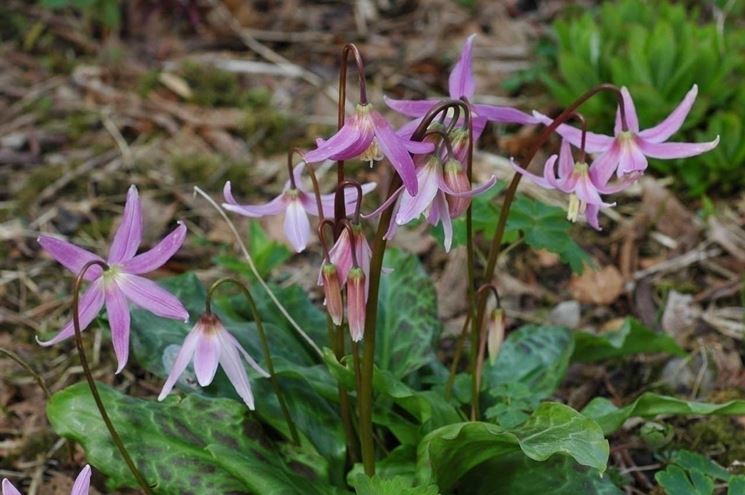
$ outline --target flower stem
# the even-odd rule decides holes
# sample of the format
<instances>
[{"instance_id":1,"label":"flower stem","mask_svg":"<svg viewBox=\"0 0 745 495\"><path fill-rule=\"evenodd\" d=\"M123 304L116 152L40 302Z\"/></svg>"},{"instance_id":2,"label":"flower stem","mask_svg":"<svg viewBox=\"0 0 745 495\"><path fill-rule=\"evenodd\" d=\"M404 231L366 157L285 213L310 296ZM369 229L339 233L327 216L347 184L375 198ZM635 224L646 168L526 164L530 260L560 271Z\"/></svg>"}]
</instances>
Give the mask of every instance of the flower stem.
<instances>
[{"instance_id":1,"label":"flower stem","mask_svg":"<svg viewBox=\"0 0 745 495\"><path fill-rule=\"evenodd\" d=\"M256 325L269 373L270 382L274 392L278 400L284 417L289 429L291 438L295 445L300 445L300 439L294 422L290 414L282 391L277 380L268 343L264 329L262 320L254 300L245 284L236 279L230 277L226 277L218 280L212 284L208 291L206 302L206 313L211 314L211 301L214 293L218 287L226 283L231 283L238 287L244 296L248 304Z\"/></svg>"},{"instance_id":2,"label":"flower stem","mask_svg":"<svg viewBox=\"0 0 745 495\"><path fill-rule=\"evenodd\" d=\"M352 464L359 462L360 456L358 439L351 413L352 409L347 388L338 382L339 396L340 415L345 434L349 459ZM337 353L338 347L335 343L336 335L341 334L343 337L344 328L335 326L329 313L327 311L327 327L329 334L329 340L332 344L332 349L338 361L341 359L340 355L343 355L343 350Z\"/></svg>"},{"instance_id":3,"label":"flower stem","mask_svg":"<svg viewBox=\"0 0 745 495\"><path fill-rule=\"evenodd\" d=\"M382 212L376 233L373 239L369 279L369 290L365 316L364 345L361 366L361 373L360 388L358 396L360 421L360 440L363 464L365 472L369 477L375 474L375 457L372 421L373 386L373 378L378 301L380 280L383 258L387 242L385 237L392 217L394 202ZM421 141L429 126L436 116L453 108L462 108L466 106L464 102L457 100L446 100L437 104L430 109L412 135L412 141ZM402 183L400 176L394 174L388 189L387 198L394 194Z\"/></svg>"},{"instance_id":4,"label":"flower stem","mask_svg":"<svg viewBox=\"0 0 745 495\"><path fill-rule=\"evenodd\" d=\"M98 410L113 441L140 487L148 495L154 495L152 489L136 466L109 416L105 407L94 379L84 349L79 314L79 294L84 277L90 266L97 265L105 271L109 268L107 264L98 260L93 260L86 263L81 269L74 281L72 299L74 337L84 374Z\"/></svg>"},{"instance_id":5,"label":"flower stem","mask_svg":"<svg viewBox=\"0 0 745 495\"><path fill-rule=\"evenodd\" d=\"M450 369L444 392L444 397L446 400L450 400L455 378L462 353L466 336L467 336L471 318L471 312L469 311L463 324L461 332L456 343L456 346L453 355L453 360Z\"/></svg>"},{"instance_id":6,"label":"flower stem","mask_svg":"<svg viewBox=\"0 0 745 495\"><path fill-rule=\"evenodd\" d=\"M15 353L7 349L0 347L0 353L6 356L15 362L30 374L34 379L43 392L47 401L50 397L50 392L42 376L32 368L30 364L25 361Z\"/></svg>"}]
</instances>

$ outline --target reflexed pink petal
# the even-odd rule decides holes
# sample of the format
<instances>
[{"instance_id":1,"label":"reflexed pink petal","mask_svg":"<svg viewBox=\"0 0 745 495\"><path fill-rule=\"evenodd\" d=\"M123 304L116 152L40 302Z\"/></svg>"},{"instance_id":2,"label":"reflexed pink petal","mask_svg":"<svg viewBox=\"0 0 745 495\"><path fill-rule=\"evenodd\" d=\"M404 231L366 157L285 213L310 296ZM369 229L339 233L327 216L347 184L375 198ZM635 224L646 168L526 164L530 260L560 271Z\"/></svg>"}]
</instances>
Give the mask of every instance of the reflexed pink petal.
<instances>
[{"instance_id":1,"label":"reflexed pink petal","mask_svg":"<svg viewBox=\"0 0 745 495\"><path fill-rule=\"evenodd\" d=\"M221 333L221 337L230 345L237 349L249 365L261 376L265 378L269 378L270 374L261 367L245 350L237 339L228 331L223 327L224 331Z\"/></svg>"},{"instance_id":2,"label":"reflexed pink petal","mask_svg":"<svg viewBox=\"0 0 745 495\"><path fill-rule=\"evenodd\" d=\"M285 214L284 227L285 234L289 242L298 253L303 251L306 247L311 234L310 224L307 213L299 199L289 201Z\"/></svg>"},{"instance_id":3,"label":"reflexed pink petal","mask_svg":"<svg viewBox=\"0 0 745 495\"><path fill-rule=\"evenodd\" d=\"M205 387L211 383L216 373L220 355L220 343L214 331L208 330L200 334L196 344L194 355L194 369L199 385Z\"/></svg>"},{"instance_id":4,"label":"reflexed pink petal","mask_svg":"<svg viewBox=\"0 0 745 495\"><path fill-rule=\"evenodd\" d=\"M100 257L74 245L66 241L45 235L41 235L38 239L39 243L45 251L51 255L57 261L77 275L86 263L94 260L103 261ZM102 271L101 267L95 265L88 268L84 277L85 281L91 281L101 276Z\"/></svg>"},{"instance_id":5,"label":"reflexed pink petal","mask_svg":"<svg viewBox=\"0 0 745 495\"><path fill-rule=\"evenodd\" d=\"M532 182L544 188L548 189L552 189L555 187L544 178L533 174L520 166L513 160L511 160L511 164L514 169ZM556 155L552 155L546 162L546 167L549 166L549 161L553 165L557 158Z\"/></svg>"},{"instance_id":6,"label":"reflexed pink petal","mask_svg":"<svg viewBox=\"0 0 745 495\"><path fill-rule=\"evenodd\" d=\"M436 158L429 161L417 171L417 182L419 186L419 192L415 195L411 195L408 191L404 191L400 201L400 207L395 219L397 225L403 225L408 223L421 215L431 204L438 190L438 177L441 173L440 169L441 167Z\"/></svg>"},{"instance_id":7,"label":"reflexed pink petal","mask_svg":"<svg viewBox=\"0 0 745 495\"><path fill-rule=\"evenodd\" d=\"M642 131L638 133L640 137L651 143L660 143L666 140L679 130L690 110L696 98L698 90L698 87L695 83L681 102L672 113L656 126Z\"/></svg>"},{"instance_id":8,"label":"reflexed pink petal","mask_svg":"<svg viewBox=\"0 0 745 495\"><path fill-rule=\"evenodd\" d=\"M152 281L143 277L137 275L121 273L116 276L116 282L119 287L127 298L136 305L153 313L158 316L166 318L184 321L188 320L189 314L181 302L173 295Z\"/></svg>"},{"instance_id":9,"label":"reflexed pink petal","mask_svg":"<svg viewBox=\"0 0 745 495\"><path fill-rule=\"evenodd\" d=\"M629 174L624 176L619 180L614 183L608 183L604 185L599 185L592 173L592 169L590 169L590 178L598 192L602 194L614 194L626 189L638 180L639 176L634 174Z\"/></svg>"},{"instance_id":10,"label":"reflexed pink petal","mask_svg":"<svg viewBox=\"0 0 745 495\"><path fill-rule=\"evenodd\" d=\"M567 165L566 163L562 164L562 159L561 154L558 158L560 165L559 179L556 176L556 170L557 156L553 154L546 162L544 166L543 177L547 184L554 188L561 190L565 190L565 184L568 178L572 175L574 166L572 162L571 167L568 173L564 173L560 170ZM571 153L569 154L569 159L572 160ZM561 152L565 151L563 146Z\"/></svg>"},{"instance_id":11,"label":"reflexed pink petal","mask_svg":"<svg viewBox=\"0 0 745 495\"><path fill-rule=\"evenodd\" d=\"M653 143L640 139L637 140L638 146L645 155L652 158L667 159L683 158L698 155L711 150L718 145L720 139L718 135L713 141L698 143L673 142L661 143Z\"/></svg>"},{"instance_id":12,"label":"reflexed pink petal","mask_svg":"<svg viewBox=\"0 0 745 495\"><path fill-rule=\"evenodd\" d=\"M379 147L384 154L398 173L407 191L412 195L416 195L418 189L414 164L410 154L406 149L403 139L394 133L385 119L376 111L371 114Z\"/></svg>"},{"instance_id":13,"label":"reflexed pink petal","mask_svg":"<svg viewBox=\"0 0 745 495\"><path fill-rule=\"evenodd\" d=\"M596 230L600 231L602 228L600 227L598 215L599 215L600 207L599 205L591 204L587 204L585 212L585 216L588 222L588 224Z\"/></svg>"},{"instance_id":14,"label":"reflexed pink petal","mask_svg":"<svg viewBox=\"0 0 745 495\"><path fill-rule=\"evenodd\" d=\"M434 105L440 101L436 99L424 100L397 100L384 96L384 102L388 107L397 112L410 117L420 117L426 114Z\"/></svg>"},{"instance_id":15,"label":"reflexed pink petal","mask_svg":"<svg viewBox=\"0 0 745 495\"><path fill-rule=\"evenodd\" d=\"M81 295L79 302L79 316L81 332L85 330L96 317L104 304L104 300L103 279L98 279L92 283L90 287ZM50 346L69 338L74 335L74 327L71 319L56 336L47 341L42 341L37 338L37 342L43 346Z\"/></svg>"},{"instance_id":16,"label":"reflexed pink petal","mask_svg":"<svg viewBox=\"0 0 745 495\"><path fill-rule=\"evenodd\" d=\"M438 177L438 188L449 195L462 198L475 196L484 192L494 186L497 180L496 176L492 175L489 179L482 184L466 191L459 192L454 190L447 184L442 176Z\"/></svg>"},{"instance_id":17,"label":"reflexed pink petal","mask_svg":"<svg viewBox=\"0 0 745 495\"><path fill-rule=\"evenodd\" d=\"M632 174L643 173L646 169L648 164L648 160L636 142L620 143L619 167L618 165L617 173L618 177L622 177L627 174Z\"/></svg>"},{"instance_id":18,"label":"reflexed pink petal","mask_svg":"<svg viewBox=\"0 0 745 495\"><path fill-rule=\"evenodd\" d=\"M335 193L328 194L321 195L321 201L325 217L334 217ZM345 188L344 192L346 204L346 209L348 212L352 211L356 207L357 197L356 189L352 188ZM369 182L362 184L362 190L364 196L378 187L376 183ZM311 197L313 203L306 206L306 211L311 214L316 215L317 206L316 205L315 197Z\"/></svg>"},{"instance_id":19,"label":"reflexed pink petal","mask_svg":"<svg viewBox=\"0 0 745 495\"><path fill-rule=\"evenodd\" d=\"M434 202L439 210L440 220L442 221L444 237L444 248L446 252L450 251L452 244L452 236L453 232L451 219L447 203L444 194L439 193Z\"/></svg>"},{"instance_id":20,"label":"reflexed pink petal","mask_svg":"<svg viewBox=\"0 0 745 495\"><path fill-rule=\"evenodd\" d=\"M130 260L124 262L122 265L123 270L129 273L138 274L148 273L164 265L180 248L184 242L187 231L186 226L180 221L179 226L175 229L155 246L149 250L136 256Z\"/></svg>"},{"instance_id":21,"label":"reflexed pink petal","mask_svg":"<svg viewBox=\"0 0 745 495\"><path fill-rule=\"evenodd\" d=\"M254 410L254 400L247 374L245 369L241 361L239 353L229 340L225 338L227 331L218 333L221 348L220 359L220 363L228 378L236 391L250 410Z\"/></svg>"},{"instance_id":22,"label":"reflexed pink petal","mask_svg":"<svg viewBox=\"0 0 745 495\"><path fill-rule=\"evenodd\" d=\"M611 204L603 202L598 192L595 188L590 179L589 176L585 175L578 179L574 191L578 198L588 204L598 205L608 207L613 205Z\"/></svg>"},{"instance_id":23,"label":"reflexed pink petal","mask_svg":"<svg viewBox=\"0 0 745 495\"><path fill-rule=\"evenodd\" d=\"M475 33L467 38L458 61L453 68L449 76L449 93L451 98L456 99L463 97L471 99L475 91L475 83L472 71L472 50Z\"/></svg>"},{"instance_id":24,"label":"reflexed pink petal","mask_svg":"<svg viewBox=\"0 0 745 495\"><path fill-rule=\"evenodd\" d=\"M422 121L422 118L417 118L401 126L396 132L397 135L406 140L410 139L412 135L418 127Z\"/></svg>"},{"instance_id":25,"label":"reflexed pink petal","mask_svg":"<svg viewBox=\"0 0 745 495\"><path fill-rule=\"evenodd\" d=\"M540 123L539 119L531 115L514 108L505 106L500 106L481 104L472 105L476 115L485 119L496 123L511 124L516 124L527 125Z\"/></svg>"},{"instance_id":26,"label":"reflexed pink petal","mask_svg":"<svg viewBox=\"0 0 745 495\"><path fill-rule=\"evenodd\" d=\"M136 253L142 239L143 219L141 205L137 189L133 184L129 189L127 194L127 198L121 223L116 232L109 251L108 261L111 263L119 263L131 259Z\"/></svg>"},{"instance_id":27,"label":"reflexed pink petal","mask_svg":"<svg viewBox=\"0 0 745 495\"><path fill-rule=\"evenodd\" d=\"M22 495L12 484L7 478L6 478L2 480L2 495Z\"/></svg>"},{"instance_id":28,"label":"reflexed pink petal","mask_svg":"<svg viewBox=\"0 0 745 495\"><path fill-rule=\"evenodd\" d=\"M118 364L116 374L120 373L128 361L129 347L130 323L130 316L128 304L124 294L114 283L108 283L104 291L105 293L105 302L109 323L111 329L112 341Z\"/></svg>"},{"instance_id":29,"label":"reflexed pink petal","mask_svg":"<svg viewBox=\"0 0 745 495\"><path fill-rule=\"evenodd\" d=\"M560 150L558 163L559 165L559 177L562 178L569 176L573 172L574 166L575 161L572 155L571 146L568 140L564 139L563 138Z\"/></svg>"},{"instance_id":30,"label":"reflexed pink petal","mask_svg":"<svg viewBox=\"0 0 745 495\"><path fill-rule=\"evenodd\" d=\"M586 134L586 144L585 148L588 153L599 153L604 152L613 144L614 137L588 132ZM560 124L556 130L558 134L569 141L574 147L579 147L581 143L581 130L566 124ZM554 121L551 118L540 113L534 111L533 114L539 121L548 126Z\"/></svg>"},{"instance_id":31,"label":"reflexed pink petal","mask_svg":"<svg viewBox=\"0 0 745 495\"><path fill-rule=\"evenodd\" d=\"M88 495L89 491L91 474L91 468L87 464L79 474L76 479L72 489L70 495Z\"/></svg>"},{"instance_id":32,"label":"reflexed pink petal","mask_svg":"<svg viewBox=\"0 0 745 495\"><path fill-rule=\"evenodd\" d=\"M284 192L268 203L259 205L240 205L232 195L231 184L229 180L225 185L223 191L226 202L222 204L224 209L246 216L256 218L266 216L276 215L284 211L287 206L287 199Z\"/></svg>"},{"instance_id":33,"label":"reflexed pink petal","mask_svg":"<svg viewBox=\"0 0 745 495\"><path fill-rule=\"evenodd\" d=\"M193 328L186 337L176 358L165 383L158 397L158 401L162 401L171 391L180 376L184 371L193 357L198 339L203 329L201 320Z\"/></svg>"},{"instance_id":34,"label":"reflexed pink petal","mask_svg":"<svg viewBox=\"0 0 745 495\"><path fill-rule=\"evenodd\" d=\"M360 127L359 119L354 114L339 131L323 143L323 145L311 151L305 153L304 158L309 163L315 163L323 161L329 158L340 159L348 159L355 158L356 155L348 153L349 148L359 144L360 141L366 141L367 145L363 148L367 148L372 141L372 134L364 133Z\"/></svg>"},{"instance_id":35,"label":"reflexed pink petal","mask_svg":"<svg viewBox=\"0 0 745 495\"><path fill-rule=\"evenodd\" d=\"M625 86L620 89L623 100L628 128L632 133L639 133L639 123L634 103L628 90ZM618 136L622 130L622 126L620 107L617 109L614 133Z\"/></svg>"},{"instance_id":36,"label":"reflexed pink petal","mask_svg":"<svg viewBox=\"0 0 745 495\"><path fill-rule=\"evenodd\" d=\"M435 148L434 144L430 142L426 141L409 141L404 141L404 145L409 153L419 155L431 153Z\"/></svg>"},{"instance_id":37,"label":"reflexed pink petal","mask_svg":"<svg viewBox=\"0 0 745 495\"><path fill-rule=\"evenodd\" d=\"M342 285L343 286L346 281L348 272L351 268L353 263L351 243L348 229L343 229L334 245L329 252L330 261L336 266Z\"/></svg>"}]
</instances>

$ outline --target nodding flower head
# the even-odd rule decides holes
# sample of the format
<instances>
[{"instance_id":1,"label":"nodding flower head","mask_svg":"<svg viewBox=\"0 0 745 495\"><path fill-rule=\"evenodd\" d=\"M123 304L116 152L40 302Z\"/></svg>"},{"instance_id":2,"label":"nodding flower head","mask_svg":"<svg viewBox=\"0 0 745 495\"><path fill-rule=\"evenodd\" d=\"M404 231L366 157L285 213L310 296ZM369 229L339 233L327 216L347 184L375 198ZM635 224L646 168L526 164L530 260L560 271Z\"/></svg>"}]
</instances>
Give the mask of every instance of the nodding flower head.
<instances>
[{"instance_id":1,"label":"nodding flower head","mask_svg":"<svg viewBox=\"0 0 745 495\"><path fill-rule=\"evenodd\" d=\"M489 315L487 323L487 347L489 359L491 364L494 365L495 363L505 335L505 322L506 320L504 311L500 308L493 308Z\"/></svg>"},{"instance_id":2,"label":"nodding flower head","mask_svg":"<svg viewBox=\"0 0 745 495\"><path fill-rule=\"evenodd\" d=\"M90 265L83 278L91 284L80 297L79 312L81 330L85 329L99 313L102 307L106 306L113 344L118 363L117 374L123 369L128 360L130 323L129 302L162 317L186 321L190 315L177 298L150 280L141 276L162 266L176 253L183 243L186 235L186 227L181 223L161 241L148 251L136 255L141 242L143 229L143 215L137 188L131 185L128 192L122 221L114 236L106 263L98 256L63 240L44 235L40 236L38 241L42 248L64 266L77 274L90 262L97 261L108 266L105 270L97 265ZM71 320L50 341L38 341L43 346L52 345L74 336L74 326Z\"/></svg>"},{"instance_id":3,"label":"nodding flower head","mask_svg":"<svg viewBox=\"0 0 745 495\"><path fill-rule=\"evenodd\" d=\"M394 132L383 116L372 108L371 104L358 104L354 114L348 119L339 131L327 140L318 140L316 149L305 154L305 159L310 163L317 163L327 159L340 160L362 159L368 161L377 160L385 156L397 172L407 190L415 194L418 190L414 164L411 154L424 154L432 151L433 147L430 143L416 142L403 138Z\"/></svg>"},{"instance_id":4,"label":"nodding flower head","mask_svg":"<svg viewBox=\"0 0 745 495\"><path fill-rule=\"evenodd\" d=\"M324 304L325 304L334 324L338 326L342 324L343 318L343 307L341 289L340 276L336 267L333 263L323 263L321 270L321 285L323 285L325 299Z\"/></svg>"},{"instance_id":5,"label":"nodding flower head","mask_svg":"<svg viewBox=\"0 0 745 495\"><path fill-rule=\"evenodd\" d=\"M365 315L366 313L367 283L364 271L360 267L355 266L348 272L347 279L347 309L350 333L353 341L358 342L363 339L364 333Z\"/></svg>"},{"instance_id":6,"label":"nodding flower head","mask_svg":"<svg viewBox=\"0 0 745 495\"><path fill-rule=\"evenodd\" d=\"M269 376L245 350L234 336L226 330L216 315L209 313L201 316L184 341L158 399L163 400L171 391L179 377L193 359L195 375L200 386L208 386L212 381L220 364L232 385L249 409L254 410L254 399L243 360L258 372L264 378Z\"/></svg>"}]
</instances>

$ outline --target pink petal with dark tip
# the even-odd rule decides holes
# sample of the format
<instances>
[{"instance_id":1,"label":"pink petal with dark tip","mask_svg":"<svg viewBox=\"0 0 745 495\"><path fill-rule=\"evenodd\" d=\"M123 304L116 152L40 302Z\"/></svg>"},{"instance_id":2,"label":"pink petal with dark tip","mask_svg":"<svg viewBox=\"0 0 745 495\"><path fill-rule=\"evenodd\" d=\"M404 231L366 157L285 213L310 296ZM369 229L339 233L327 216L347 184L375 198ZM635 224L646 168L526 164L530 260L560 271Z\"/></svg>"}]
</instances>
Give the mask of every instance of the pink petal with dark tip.
<instances>
[{"instance_id":1,"label":"pink petal with dark tip","mask_svg":"<svg viewBox=\"0 0 745 495\"><path fill-rule=\"evenodd\" d=\"M131 259L136 253L142 239L143 219L139 195L136 187L133 185L128 189L127 198L121 223L116 232L109 251L109 255L108 259L109 263L119 263Z\"/></svg>"},{"instance_id":2,"label":"pink petal with dark tip","mask_svg":"<svg viewBox=\"0 0 745 495\"><path fill-rule=\"evenodd\" d=\"M57 261L77 275L82 269L85 264L91 261L104 261L100 257L74 245L66 241L45 235L41 235L38 239L39 243L45 251L51 255ZM100 266L95 265L88 268L84 277L85 281L92 281L100 277L102 270Z\"/></svg>"}]
</instances>

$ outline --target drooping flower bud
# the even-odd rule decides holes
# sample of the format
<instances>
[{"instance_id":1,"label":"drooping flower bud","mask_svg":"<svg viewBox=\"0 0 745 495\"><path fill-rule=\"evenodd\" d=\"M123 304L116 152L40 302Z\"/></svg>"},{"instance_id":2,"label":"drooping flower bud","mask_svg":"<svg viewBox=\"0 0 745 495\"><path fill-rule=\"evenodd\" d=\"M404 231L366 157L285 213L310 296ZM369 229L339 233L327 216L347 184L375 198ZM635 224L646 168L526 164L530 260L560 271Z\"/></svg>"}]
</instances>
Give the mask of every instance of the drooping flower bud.
<instances>
[{"instance_id":1,"label":"drooping flower bud","mask_svg":"<svg viewBox=\"0 0 745 495\"><path fill-rule=\"evenodd\" d=\"M325 303L327 310L332 319L333 323L338 326L342 324L343 318L343 306L341 292L341 287L338 272L335 265L331 263L325 263L322 267L322 284L324 289Z\"/></svg>"},{"instance_id":2,"label":"drooping flower bud","mask_svg":"<svg viewBox=\"0 0 745 495\"><path fill-rule=\"evenodd\" d=\"M348 272L347 279L347 306L349 327L352 340L357 343L362 340L364 332L366 305L366 283L364 271L359 267L354 267Z\"/></svg>"},{"instance_id":3,"label":"drooping flower bud","mask_svg":"<svg viewBox=\"0 0 745 495\"><path fill-rule=\"evenodd\" d=\"M505 314L502 308L496 308L491 311L487 324L487 345L490 363L494 365L503 341L505 332Z\"/></svg>"},{"instance_id":4,"label":"drooping flower bud","mask_svg":"<svg viewBox=\"0 0 745 495\"><path fill-rule=\"evenodd\" d=\"M445 163L443 177L445 184L453 191L457 193L466 193L471 191L471 186L464 166L458 161L454 159L450 159ZM463 214L467 209L471 201L471 197L466 195L460 196L446 195L451 218L456 218Z\"/></svg>"}]
</instances>

